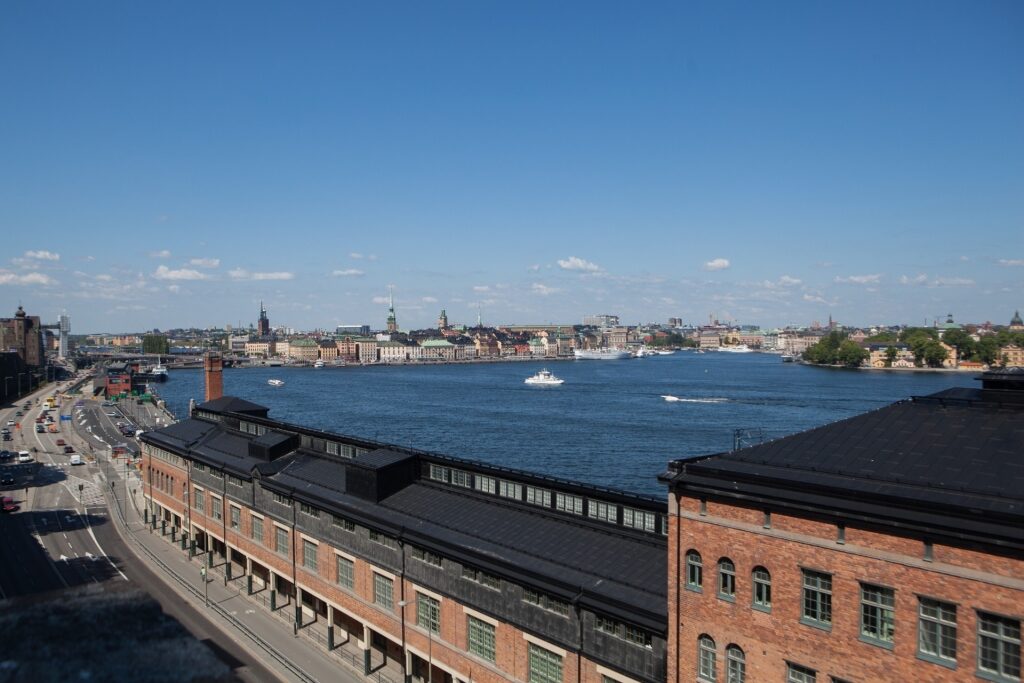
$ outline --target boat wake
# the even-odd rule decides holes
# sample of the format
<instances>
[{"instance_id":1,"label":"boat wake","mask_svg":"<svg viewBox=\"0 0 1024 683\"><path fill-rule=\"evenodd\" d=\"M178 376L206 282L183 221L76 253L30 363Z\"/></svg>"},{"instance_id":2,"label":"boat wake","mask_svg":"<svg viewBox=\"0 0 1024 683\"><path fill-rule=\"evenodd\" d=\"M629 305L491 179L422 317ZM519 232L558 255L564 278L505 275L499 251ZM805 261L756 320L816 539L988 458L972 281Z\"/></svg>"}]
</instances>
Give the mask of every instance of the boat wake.
<instances>
[{"instance_id":1,"label":"boat wake","mask_svg":"<svg viewBox=\"0 0 1024 683\"><path fill-rule=\"evenodd\" d=\"M730 399L717 397L709 398L691 398L679 397L671 395L662 395L661 397L668 402L700 403L724 403Z\"/></svg>"}]
</instances>

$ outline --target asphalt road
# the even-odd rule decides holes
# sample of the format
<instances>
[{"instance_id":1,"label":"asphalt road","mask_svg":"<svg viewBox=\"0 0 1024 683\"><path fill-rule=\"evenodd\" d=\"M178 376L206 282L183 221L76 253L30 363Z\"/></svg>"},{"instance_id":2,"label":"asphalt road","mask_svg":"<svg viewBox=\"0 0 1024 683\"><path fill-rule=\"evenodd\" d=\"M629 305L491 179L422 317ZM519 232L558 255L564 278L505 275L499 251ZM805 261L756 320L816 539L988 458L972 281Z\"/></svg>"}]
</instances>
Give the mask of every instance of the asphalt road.
<instances>
[{"instance_id":1,"label":"asphalt road","mask_svg":"<svg viewBox=\"0 0 1024 683\"><path fill-rule=\"evenodd\" d=\"M74 420L60 420L55 409L53 414L59 433L35 433L34 425L44 406L35 404L35 397L52 393L52 387L31 396L32 408L19 419L13 415L27 401L23 397L16 406L0 409L0 425L11 419L20 421L21 429L12 429L14 440L0 443L5 450L33 450L35 462L26 464L3 464L0 471L15 473L16 484L4 487L1 495L13 497L22 508L17 512L0 515L0 577L0 598L35 595L91 584L94 590L109 592L142 589L160 603L166 613L180 622L194 637L208 645L243 681L267 681L279 678L184 600L125 545L111 519L102 487L109 486L99 464L106 461L105 447L127 442L115 425L125 417L93 400L83 400L79 411L69 399L59 410ZM56 440L63 439L86 457L87 464L73 467ZM114 486L123 486L123 480L116 480Z\"/></svg>"}]
</instances>

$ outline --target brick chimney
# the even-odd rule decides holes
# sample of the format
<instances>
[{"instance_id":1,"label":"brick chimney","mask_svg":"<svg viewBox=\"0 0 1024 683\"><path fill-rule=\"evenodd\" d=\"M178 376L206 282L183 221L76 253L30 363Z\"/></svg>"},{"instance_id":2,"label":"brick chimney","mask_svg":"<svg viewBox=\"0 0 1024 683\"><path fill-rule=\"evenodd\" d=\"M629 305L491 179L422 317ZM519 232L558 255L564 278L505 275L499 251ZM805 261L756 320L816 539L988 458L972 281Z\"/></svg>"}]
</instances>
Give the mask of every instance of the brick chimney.
<instances>
[{"instance_id":1,"label":"brick chimney","mask_svg":"<svg viewBox=\"0 0 1024 683\"><path fill-rule=\"evenodd\" d=\"M205 393L205 402L217 399L223 396L223 381L222 377L223 361L220 354L211 352L204 357Z\"/></svg>"}]
</instances>

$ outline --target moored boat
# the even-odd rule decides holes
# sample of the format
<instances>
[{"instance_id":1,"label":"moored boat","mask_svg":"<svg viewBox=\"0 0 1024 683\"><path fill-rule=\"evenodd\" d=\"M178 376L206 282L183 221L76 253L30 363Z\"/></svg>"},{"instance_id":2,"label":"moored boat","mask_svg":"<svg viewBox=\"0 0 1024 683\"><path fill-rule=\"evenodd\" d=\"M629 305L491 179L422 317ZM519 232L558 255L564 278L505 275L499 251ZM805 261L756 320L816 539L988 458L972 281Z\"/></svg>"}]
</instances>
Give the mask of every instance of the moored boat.
<instances>
[{"instance_id":1,"label":"moored boat","mask_svg":"<svg viewBox=\"0 0 1024 683\"><path fill-rule=\"evenodd\" d=\"M272 386L279 387L284 385L286 383L282 380L278 379L269 379L267 383Z\"/></svg>"},{"instance_id":2,"label":"moored boat","mask_svg":"<svg viewBox=\"0 0 1024 683\"><path fill-rule=\"evenodd\" d=\"M543 369L534 375L524 380L524 383L534 385L561 385L565 380L555 377L552 373L546 369Z\"/></svg>"},{"instance_id":3,"label":"moored boat","mask_svg":"<svg viewBox=\"0 0 1024 683\"><path fill-rule=\"evenodd\" d=\"M631 353L625 350L612 348L600 348L596 349L574 349L574 358L580 360L616 360L631 358Z\"/></svg>"}]
</instances>

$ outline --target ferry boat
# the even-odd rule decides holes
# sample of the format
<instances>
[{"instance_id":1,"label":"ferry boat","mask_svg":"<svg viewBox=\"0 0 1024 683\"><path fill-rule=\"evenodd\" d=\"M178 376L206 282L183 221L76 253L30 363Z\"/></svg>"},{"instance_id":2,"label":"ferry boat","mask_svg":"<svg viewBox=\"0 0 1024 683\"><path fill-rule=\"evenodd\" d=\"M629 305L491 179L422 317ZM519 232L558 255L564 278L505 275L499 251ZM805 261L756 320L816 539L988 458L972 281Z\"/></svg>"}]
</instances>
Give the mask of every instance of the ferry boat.
<instances>
[{"instance_id":1,"label":"ferry boat","mask_svg":"<svg viewBox=\"0 0 1024 683\"><path fill-rule=\"evenodd\" d=\"M781 357L782 362L787 363L795 362L797 359L797 355L793 354L782 354Z\"/></svg>"},{"instance_id":2,"label":"ferry boat","mask_svg":"<svg viewBox=\"0 0 1024 683\"><path fill-rule=\"evenodd\" d=\"M750 353L754 351L748 346L744 344L738 344L740 345L719 346L719 352L738 353Z\"/></svg>"},{"instance_id":3,"label":"ferry boat","mask_svg":"<svg viewBox=\"0 0 1024 683\"><path fill-rule=\"evenodd\" d=\"M542 369L536 374L524 380L524 383L534 385L561 385L565 380L555 377L552 373L546 369Z\"/></svg>"},{"instance_id":4,"label":"ferry boat","mask_svg":"<svg viewBox=\"0 0 1024 683\"><path fill-rule=\"evenodd\" d=\"M167 367L161 364L157 364L157 365L141 369L137 376L148 381L163 382L168 380L168 372Z\"/></svg>"},{"instance_id":5,"label":"ferry boat","mask_svg":"<svg viewBox=\"0 0 1024 683\"><path fill-rule=\"evenodd\" d=\"M326 365L325 364L323 360L316 360L313 365L314 368L322 368Z\"/></svg>"},{"instance_id":6,"label":"ferry boat","mask_svg":"<svg viewBox=\"0 0 1024 683\"><path fill-rule=\"evenodd\" d=\"M599 348L597 349L574 349L574 357L578 360L618 360L631 358L631 353L625 350L612 348Z\"/></svg>"},{"instance_id":7,"label":"ferry boat","mask_svg":"<svg viewBox=\"0 0 1024 683\"><path fill-rule=\"evenodd\" d=\"M278 379L269 379L267 383L272 386L277 387L283 386L286 383L282 380Z\"/></svg>"}]
</instances>

